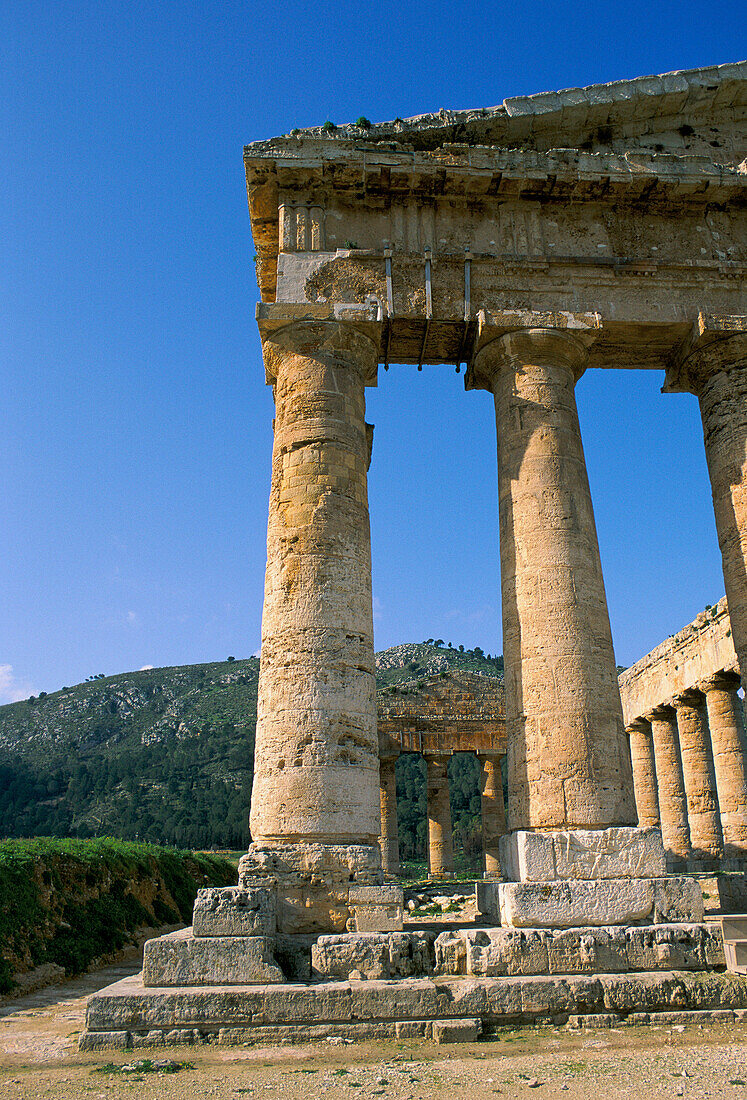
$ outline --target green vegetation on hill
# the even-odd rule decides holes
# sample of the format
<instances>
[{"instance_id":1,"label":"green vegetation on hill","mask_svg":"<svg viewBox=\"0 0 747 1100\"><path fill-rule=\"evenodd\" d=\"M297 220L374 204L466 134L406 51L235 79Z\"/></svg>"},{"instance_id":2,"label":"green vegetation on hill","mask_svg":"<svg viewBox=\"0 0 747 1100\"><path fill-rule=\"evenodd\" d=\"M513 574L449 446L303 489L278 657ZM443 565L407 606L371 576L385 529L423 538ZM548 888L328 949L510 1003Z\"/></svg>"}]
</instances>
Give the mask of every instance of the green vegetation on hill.
<instances>
[{"instance_id":1,"label":"green vegetation on hill","mask_svg":"<svg viewBox=\"0 0 747 1100\"><path fill-rule=\"evenodd\" d=\"M198 887L235 883L235 865L218 857L114 840L67 840L39 837L29 840L0 841L0 994L12 989L12 973L53 962L72 975L85 969L93 960L115 952L134 940L134 933L141 928L189 922Z\"/></svg>"},{"instance_id":2,"label":"green vegetation on hill","mask_svg":"<svg viewBox=\"0 0 747 1100\"><path fill-rule=\"evenodd\" d=\"M86 837L106 834L183 847L245 847L249 840L248 811L251 790L259 660L249 660L149 670L96 679L37 699L0 707L0 836L23 836L43 834Z\"/></svg>"},{"instance_id":3,"label":"green vegetation on hill","mask_svg":"<svg viewBox=\"0 0 747 1100\"><path fill-rule=\"evenodd\" d=\"M148 670L107 677L93 676L85 683L34 699L0 707L0 836L17 837L40 835L89 837L105 835L188 848L245 849L250 840L248 821L252 778L259 660L252 659ZM464 670L501 678L503 658L451 647L438 640L397 646L377 654L377 689L384 694L413 692L424 678ZM479 859L480 812L477 761L461 754L450 762L450 786L456 848L469 860ZM424 859L426 833L424 764L417 756L402 756L397 771L402 858Z\"/></svg>"}]
</instances>

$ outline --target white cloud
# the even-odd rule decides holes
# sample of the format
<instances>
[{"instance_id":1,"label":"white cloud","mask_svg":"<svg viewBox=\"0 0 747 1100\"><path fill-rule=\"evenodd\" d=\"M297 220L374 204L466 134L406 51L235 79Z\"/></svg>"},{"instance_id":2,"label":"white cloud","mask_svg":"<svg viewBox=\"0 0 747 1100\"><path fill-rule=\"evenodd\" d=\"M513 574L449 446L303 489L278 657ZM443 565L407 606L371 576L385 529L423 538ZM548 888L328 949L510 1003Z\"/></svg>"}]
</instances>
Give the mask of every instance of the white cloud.
<instances>
[{"instance_id":1,"label":"white cloud","mask_svg":"<svg viewBox=\"0 0 747 1100\"><path fill-rule=\"evenodd\" d=\"M126 621L128 625L137 625L139 622L139 617L137 613L133 610L129 610L126 614Z\"/></svg>"},{"instance_id":2,"label":"white cloud","mask_svg":"<svg viewBox=\"0 0 747 1100\"><path fill-rule=\"evenodd\" d=\"M20 678L16 678L13 673L13 666L9 664L0 664L0 704L16 702L26 699L33 694L38 694L30 681Z\"/></svg>"},{"instance_id":3,"label":"white cloud","mask_svg":"<svg viewBox=\"0 0 747 1100\"><path fill-rule=\"evenodd\" d=\"M151 670L155 667L151 664L147 664L138 669L141 671Z\"/></svg>"},{"instance_id":4,"label":"white cloud","mask_svg":"<svg viewBox=\"0 0 747 1100\"><path fill-rule=\"evenodd\" d=\"M380 621L383 609L383 605L381 601L378 597L374 595L372 603L373 609L373 617L374 621Z\"/></svg>"}]
</instances>

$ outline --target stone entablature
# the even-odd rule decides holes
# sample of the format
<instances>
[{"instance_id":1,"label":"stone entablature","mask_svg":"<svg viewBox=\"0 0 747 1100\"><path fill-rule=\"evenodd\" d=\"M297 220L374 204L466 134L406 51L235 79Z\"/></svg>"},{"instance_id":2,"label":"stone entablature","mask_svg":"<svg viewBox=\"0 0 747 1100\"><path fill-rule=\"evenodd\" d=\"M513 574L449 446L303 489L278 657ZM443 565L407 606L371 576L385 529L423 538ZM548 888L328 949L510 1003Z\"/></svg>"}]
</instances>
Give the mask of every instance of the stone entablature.
<instances>
[{"instance_id":1,"label":"stone entablature","mask_svg":"<svg viewBox=\"0 0 747 1100\"><path fill-rule=\"evenodd\" d=\"M506 752L505 727L505 701L503 683L499 679L468 672L458 672L426 679L414 694L378 696L379 753L381 757L397 755L401 752L413 752L425 755L450 755L457 752L468 752L504 756Z\"/></svg>"},{"instance_id":2,"label":"stone entablature","mask_svg":"<svg viewBox=\"0 0 747 1100\"><path fill-rule=\"evenodd\" d=\"M601 313L606 324L590 353L589 366L658 368L675 353L707 298L709 311L726 315L744 313L741 286L747 267L747 237L738 220L744 200L746 143L744 137L746 63L511 100L494 110L451 112L362 129L350 125L333 131L305 130L245 147L247 185L263 302L311 307L375 300L380 311L380 362L467 363L473 355L477 312L516 309Z\"/></svg>"},{"instance_id":3,"label":"stone entablature","mask_svg":"<svg viewBox=\"0 0 747 1100\"><path fill-rule=\"evenodd\" d=\"M697 688L720 671L739 671L734 646L726 598L722 597L716 605L701 611L694 620L619 675L619 682L624 717L626 724L662 705L670 704L675 697L690 689Z\"/></svg>"}]
</instances>

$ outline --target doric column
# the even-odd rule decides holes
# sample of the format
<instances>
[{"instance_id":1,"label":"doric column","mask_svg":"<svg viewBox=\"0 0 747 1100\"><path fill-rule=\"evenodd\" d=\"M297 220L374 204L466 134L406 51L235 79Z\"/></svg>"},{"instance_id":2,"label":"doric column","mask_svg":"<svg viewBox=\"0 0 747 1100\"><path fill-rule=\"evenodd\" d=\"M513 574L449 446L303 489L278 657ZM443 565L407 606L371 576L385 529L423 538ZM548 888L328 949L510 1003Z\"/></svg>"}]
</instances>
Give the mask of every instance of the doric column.
<instances>
[{"instance_id":1,"label":"doric column","mask_svg":"<svg viewBox=\"0 0 747 1100\"><path fill-rule=\"evenodd\" d=\"M368 448L363 387L376 376L378 349L368 337L350 325L331 321L302 321L280 328L263 339L267 375L274 383L276 413L270 501L251 825L255 849L282 843L373 846L377 862L380 824L379 771L372 618L370 540L367 489Z\"/></svg>"},{"instance_id":2,"label":"doric column","mask_svg":"<svg viewBox=\"0 0 747 1100\"><path fill-rule=\"evenodd\" d=\"M428 755L425 757L427 768L428 857L429 875L435 877L447 875L453 872L453 844L447 767L449 758Z\"/></svg>"},{"instance_id":3,"label":"doric column","mask_svg":"<svg viewBox=\"0 0 747 1100\"><path fill-rule=\"evenodd\" d=\"M643 827L660 827L660 818L656 771L651 723L641 717L625 728L629 736L636 806L638 815L638 826Z\"/></svg>"},{"instance_id":4,"label":"doric column","mask_svg":"<svg viewBox=\"0 0 747 1100\"><path fill-rule=\"evenodd\" d=\"M501 758L493 755L479 755L482 822L483 846L483 869L486 876L499 877L501 872L498 841L506 833L506 825L501 768Z\"/></svg>"},{"instance_id":5,"label":"doric column","mask_svg":"<svg viewBox=\"0 0 747 1100\"><path fill-rule=\"evenodd\" d=\"M717 533L722 556L723 574L735 649L744 685L747 680L747 316L722 317L700 314L691 334L678 359L667 371L666 390L671 391L688 391L698 396L703 427L706 457L711 483Z\"/></svg>"},{"instance_id":6,"label":"doric column","mask_svg":"<svg viewBox=\"0 0 747 1100\"><path fill-rule=\"evenodd\" d=\"M687 800L688 821L692 856L693 860L710 861L718 860L724 855L714 768L704 694L696 691L689 691L672 699L676 714L684 784Z\"/></svg>"},{"instance_id":7,"label":"doric column","mask_svg":"<svg viewBox=\"0 0 747 1100\"><path fill-rule=\"evenodd\" d=\"M382 868L385 873L396 876L400 873L397 806L396 791L395 757L385 757L380 760L380 788L381 834L380 842L382 861Z\"/></svg>"},{"instance_id":8,"label":"doric column","mask_svg":"<svg viewBox=\"0 0 747 1100\"><path fill-rule=\"evenodd\" d=\"M700 685L705 694L723 836L725 858L747 859L747 758L742 703L737 693L739 679L735 674L723 673Z\"/></svg>"},{"instance_id":9,"label":"doric column","mask_svg":"<svg viewBox=\"0 0 747 1100\"><path fill-rule=\"evenodd\" d=\"M664 846L670 861L676 864L688 861L690 854L689 831L687 817L687 802L682 771L675 710L670 707L659 707L645 717L651 722L654 749L661 828Z\"/></svg>"},{"instance_id":10,"label":"doric column","mask_svg":"<svg viewBox=\"0 0 747 1100\"><path fill-rule=\"evenodd\" d=\"M497 425L501 563L510 829L598 828L635 823L632 780L595 525L573 387L585 368L588 341L595 333L539 328L509 332L485 343L473 361L473 383L493 390Z\"/></svg>"}]
</instances>

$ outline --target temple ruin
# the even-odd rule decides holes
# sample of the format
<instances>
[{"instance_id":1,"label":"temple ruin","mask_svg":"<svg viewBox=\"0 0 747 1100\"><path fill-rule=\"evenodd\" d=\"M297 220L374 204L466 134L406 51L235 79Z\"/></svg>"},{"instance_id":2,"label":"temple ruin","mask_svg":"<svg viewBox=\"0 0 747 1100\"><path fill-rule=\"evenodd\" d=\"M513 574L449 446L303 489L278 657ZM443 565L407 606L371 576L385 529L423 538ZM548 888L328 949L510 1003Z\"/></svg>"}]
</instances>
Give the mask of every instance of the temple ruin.
<instances>
[{"instance_id":1,"label":"temple ruin","mask_svg":"<svg viewBox=\"0 0 747 1100\"><path fill-rule=\"evenodd\" d=\"M460 752L475 754L479 763L483 845L483 870L488 877L500 875L499 841L506 831L501 765L506 753L505 718L505 699L502 681L472 673L460 672L425 679L415 693L379 699L378 708L382 870L389 875L399 874L399 861L395 772L396 759L404 752L422 754L427 770L428 842L428 870L432 878L447 875L454 871L450 804L447 768L449 757Z\"/></svg>"},{"instance_id":2,"label":"temple ruin","mask_svg":"<svg viewBox=\"0 0 747 1100\"><path fill-rule=\"evenodd\" d=\"M669 865L697 869L747 869L747 751L742 704L738 694L740 677L726 598L705 610L691 623L619 676L626 728L630 738L635 793L639 825L661 827Z\"/></svg>"},{"instance_id":3,"label":"temple ruin","mask_svg":"<svg viewBox=\"0 0 747 1100\"><path fill-rule=\"evenodd\" d=\"M201 892L193 929L148 943L143 979L120 983L92 998L83 1046L213 1040L229 1042L320 1034L474 1037L507 1020L607 1018L609 1022L682 1012L747 1009L747 982L724 973L721 943L705 924L698 880L668 871L662 833L652 822L651 752L636 739L639 720L651 722L661 824L671 859L687 868L693 834L698 852L714 858L718 849L700 697L665 695L624 718L574 389L586 369L661 370L666 392L693 394L699 401L737 666L747 670L747 333L745 199L747 62L505 100L499 107L303 131L248 145L244 157L261 302L257 308L266 379L276 398L250 850L241 862L237 888ZM507 833L497 842L503 879L483 883L484 928L435 937L426 930L402 930L402 890L382 883L380 773L374 671L367 471L372 458L373 428L366 423L365 392L391 363L466 366L466 390L491 393L496 413L508 786ZM731 680L708 712L715 757L734 755ZM682 749L683 780L674 781L674 713Z\"/></svg>"}]
</instances>

